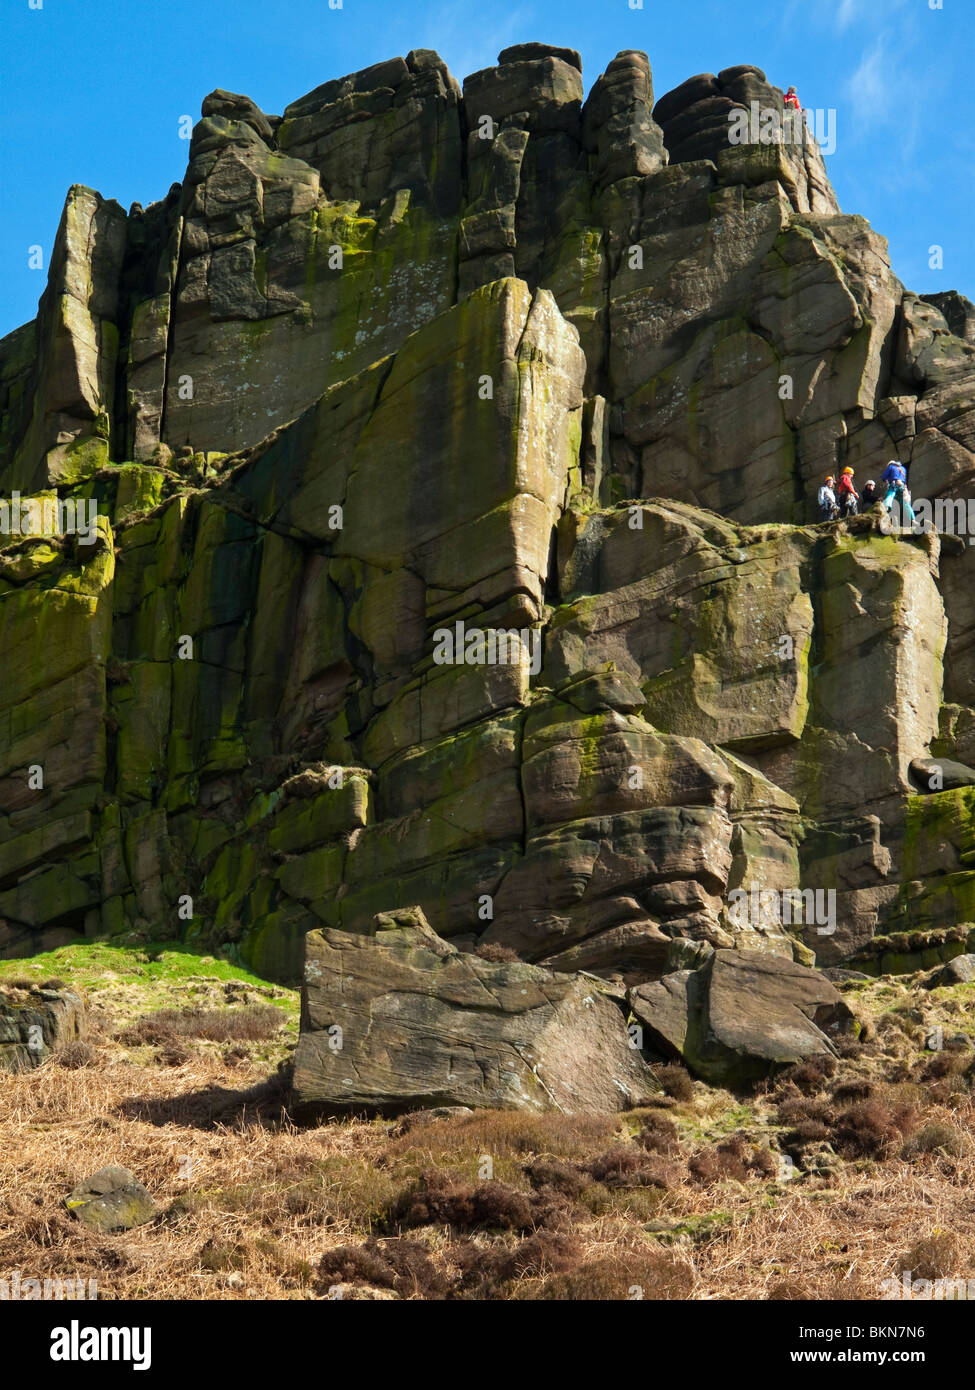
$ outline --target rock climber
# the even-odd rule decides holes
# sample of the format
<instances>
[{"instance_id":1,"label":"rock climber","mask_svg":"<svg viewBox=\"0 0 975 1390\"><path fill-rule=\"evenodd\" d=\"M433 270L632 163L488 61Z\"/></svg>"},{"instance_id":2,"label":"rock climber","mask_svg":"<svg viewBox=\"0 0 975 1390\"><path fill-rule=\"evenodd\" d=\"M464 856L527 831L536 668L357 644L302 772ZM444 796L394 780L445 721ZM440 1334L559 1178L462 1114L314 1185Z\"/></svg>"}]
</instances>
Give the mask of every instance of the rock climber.
<instances>
[{"instance_id":1,"label":"rock climber","mask_svg":"<svg viewBox=\"0 0 975 1390\"><path fill-rule=\"evenodd\" d=\"M867 481L863 488L861 496L861 500L864 510L872 506L878 501L876 483L872 479Z\"/></svg>"},{"instance_id":2,"label":"rock climber","mask_svg":"<svg viewBox=\"0 0 975 1390\"><path fill-rule=\"evenodd\" d=\"M784 98L784 103L787 108L791 108L797 110L801 109L800 101L794 86L790 86Z\"/></svg>"},{"instance_id":3,"label":"rock climber","mask_svg":"<svg viewBox=\"0 0 975 1390\"><path fill-rule=\"evenodd\" d=\"M897 460L890 460L881 478L881 484L886 487L886 494L883 499L885 508L891 513L893 502L896 500L908 525L914 525L915 515L912 507L910 493L907 487L907 473L903 463Z\"/></svg>"},{"instance_id":4,"label":"rock climber","mask_svg":"<svg viewBox=\"0 0 975 1390\"><path fill-rule=\"evenodd\" d=\"M858 511L859 496L854 485L854 469L848 466L844 469L837 488L840 511L840 515L844 517L857 515Z\"/></svg>"},{"instance_id":5,"label":"rock climber","mask_svg":"<svg viewBox=\"0 0 975 1390\"><path fill-rule=\"evenodd\" d=\"M825 522L835 520L839 514L834 490L835 480L832 475L827 475L824 483L820 488L818 494L818 502L820 509L820 519Z\"/></svg>"}]
</instances>

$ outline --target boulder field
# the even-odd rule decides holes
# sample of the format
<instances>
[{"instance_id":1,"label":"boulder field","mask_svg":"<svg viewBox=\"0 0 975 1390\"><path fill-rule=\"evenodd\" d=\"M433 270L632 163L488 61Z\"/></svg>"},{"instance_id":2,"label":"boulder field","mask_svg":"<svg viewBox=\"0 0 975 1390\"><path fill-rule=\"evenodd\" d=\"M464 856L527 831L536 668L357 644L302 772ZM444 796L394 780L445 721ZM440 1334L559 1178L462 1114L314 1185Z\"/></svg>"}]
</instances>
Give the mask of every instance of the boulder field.
<instances>
[{"instance_id":1,"label":"boulder field","mask_svg":"<svg viewBox=\"0 0 975 1390\"><path fill-rule=\"evenodd\" d=\"M819 524L814 494L823 475L851 465L860 481L902 458L915 496L964 508L975 477L975 307L960 294L912 295L892 274L884 238L838 207L817 142L731 144L728 117L753 106L783 114L782 92L748 64L694 77L655 102L647 56L620 52L586 94L576 52L523 43L459 85L436 53L421 49L320 86L275 116L222 88L205 98L184 177L159 204L125 210L81 185L69 190L37 318L0 341L0 518L0 956L27 955L86 936L181 940L220 950L273 980L306 980L296 1091L309 1109L390 1109L408 1103L613 1110L653 1087L652 1058L679 1055L703 1078L732 1082L828 1048L855 1024L816 965L872 972L940 965L975 948L975 555L965 535L899 531L881 509L842 523ZM14 497L49 503L39 524L15 530ZM91 525L57 529L50 512L69 505Z\"/></svg>"}]
</instances>

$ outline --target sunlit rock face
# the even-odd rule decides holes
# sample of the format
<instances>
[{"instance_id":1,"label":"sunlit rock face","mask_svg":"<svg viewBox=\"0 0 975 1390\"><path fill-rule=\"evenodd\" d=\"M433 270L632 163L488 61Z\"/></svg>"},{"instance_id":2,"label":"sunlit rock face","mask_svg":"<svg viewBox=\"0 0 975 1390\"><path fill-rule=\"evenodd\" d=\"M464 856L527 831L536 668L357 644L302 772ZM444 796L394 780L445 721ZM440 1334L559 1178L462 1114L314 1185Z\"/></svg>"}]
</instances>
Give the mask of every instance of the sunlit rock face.
<instances>
[{"instance_id":1,"label":"sunlit rock face","mask_svg":"<svg viewBox=\"0 0 975 1390\"><path fill-rule=\"evenodd\" d=\"M633 986L702 965L722 948L874 968L873 938L904 940L903 958L959 951L975 909L970 787L910 772L919 759L975 761L975 561L966 536L898 533L881 513L820 526L814 493L825 472L878 478L890 457L908 463L915 499L965 503L975 477L975 308L958 293L918 298L892 276L884 239L837 207L815 138L774 145L729 138L740 113L784 111L781 92L750 65L692 78L655 103L647 56L621 52L587 92L575 52L526 43L458 84L435 53L421 50L323 85L274 116L221 89L206 98L184 178L161 203L127 213L84 187L70 190L37 319L0 342L0 489L97 510L87 531L58 536L52 523L0 537L0 623L6 659L0 713L0 953L26 953L88 933L203 940L280 979L298 976L309 929L368 934L377 914L419 907L433 932L463 952L490 946L556 972L586 971Z\"/></svg>"}]
</instances>

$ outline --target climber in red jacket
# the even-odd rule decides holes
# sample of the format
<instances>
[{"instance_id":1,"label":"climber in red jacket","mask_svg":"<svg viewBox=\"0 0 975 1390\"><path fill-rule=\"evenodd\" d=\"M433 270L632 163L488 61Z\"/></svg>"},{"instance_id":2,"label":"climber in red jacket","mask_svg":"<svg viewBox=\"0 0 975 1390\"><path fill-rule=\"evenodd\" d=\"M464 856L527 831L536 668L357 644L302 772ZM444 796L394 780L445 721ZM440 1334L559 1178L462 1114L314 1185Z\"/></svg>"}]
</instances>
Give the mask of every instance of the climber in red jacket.
<instances>
[{"instance_id":1,"label":"climber in red jacket","mask_svg":"<svg viewBox=\"0 0 975 1390\"><path fill-rule=\"evenodd\" d=\"M858 515L858 509L859 495L856 491L854 484L854 470L850 467L845 467L837 488L837 499L839 503L840 513L842 517Z\"/></svg>"},{"instance_id":2,"label":"climber in red jacket","mask_svg":"<svg viewBox=\"0 0 975 1390\"><path fill-rule=\"evenodd\" d=\"M787 108L791 108L797 110L801 109L801 105L794 86L790 86L784 98L784 103Z\"/></svg>"}]
</instances>

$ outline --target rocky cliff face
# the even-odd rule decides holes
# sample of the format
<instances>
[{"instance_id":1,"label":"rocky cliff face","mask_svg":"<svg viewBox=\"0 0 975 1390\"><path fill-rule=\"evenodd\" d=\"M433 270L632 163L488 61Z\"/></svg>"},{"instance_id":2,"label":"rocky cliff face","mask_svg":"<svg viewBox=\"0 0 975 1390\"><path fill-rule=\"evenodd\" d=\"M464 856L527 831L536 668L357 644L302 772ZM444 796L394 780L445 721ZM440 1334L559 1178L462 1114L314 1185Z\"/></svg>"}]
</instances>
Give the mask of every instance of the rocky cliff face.
<instances>
[{"instance_id":1,"label":"rocky cliff face","mask_svg":"<svg viewBox=\"0 0 975 1390\"><path fill-rule=\"evenodd\" d=\"M205 100L183 180L162 203L127 213L84 187L70 190L37 320L0 341L0 487L99 505L92 536L7 537L0 558L0 622L7 670L0 698L0 952L22 954L87 932L204 938L278 978L297 975L309 928L363 932L376 915L414 905L455 946L507 946L529 962L647 982L730 946L825 963L903 959L951 954L975 921L974 792L964 777L917 781L917 758L975 760L975 557L959 537L896 535L878 514L843 525L813 525L819 476L851 464L861 479L902 457L916 498L966 499L975 478L975 309L959 295L915 297L891 273L884 241L859 217L840 214L816 143L730 145L728 115L753 103L782 113L782 95L752 66L693 78L655 103L646 56L621 52L585 98L578 54L530 43L459 85L436 54L421 50L320 87L274 117L219 89ZM797 888L832 909L783 921L782 895Z\"/></svg>"}]
</instances>

